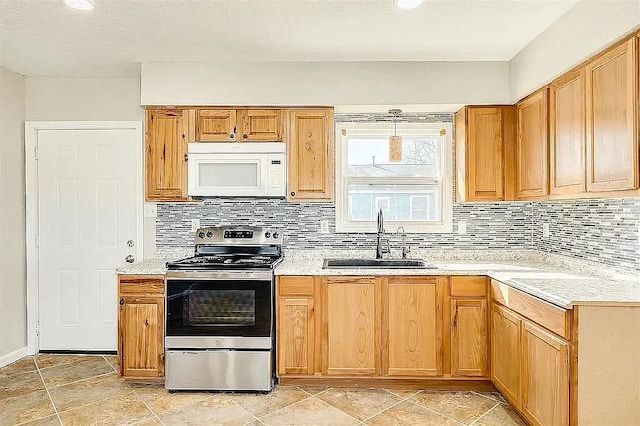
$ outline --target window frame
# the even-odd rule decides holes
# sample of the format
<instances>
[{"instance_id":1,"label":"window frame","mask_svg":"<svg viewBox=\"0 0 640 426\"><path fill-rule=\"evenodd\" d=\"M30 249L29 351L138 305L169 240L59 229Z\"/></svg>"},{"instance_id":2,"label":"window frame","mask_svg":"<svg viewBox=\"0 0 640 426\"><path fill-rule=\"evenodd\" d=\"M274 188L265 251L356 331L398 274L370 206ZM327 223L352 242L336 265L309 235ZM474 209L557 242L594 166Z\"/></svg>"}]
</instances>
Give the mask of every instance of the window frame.
<instances>
[{"instance_id":1,"label":"window frame","mask_svg":"<svg viewBox=\"0 0 640 426\"><path fill-rule=\"evenodd\" d=\"M436 183L437 192L441 207L441 216L439 221L395 221L385 220L385 227L391 232L401 225L409 233L453 233L453 164L452 123L397 123L397 133L402 136L426 136L437 131L442 138L442 142L439 147L440 176L436 179L428 177L346 177L347 153L347 139L355 137L367 137L376 138L394 136L394 124L390 122L356 123L350 122L337 122L336 127L336 194L336 233L376 233L376 221L349 221L348 187L349 183L390 184L416 183Z\"/></svg>"}]
</instances>

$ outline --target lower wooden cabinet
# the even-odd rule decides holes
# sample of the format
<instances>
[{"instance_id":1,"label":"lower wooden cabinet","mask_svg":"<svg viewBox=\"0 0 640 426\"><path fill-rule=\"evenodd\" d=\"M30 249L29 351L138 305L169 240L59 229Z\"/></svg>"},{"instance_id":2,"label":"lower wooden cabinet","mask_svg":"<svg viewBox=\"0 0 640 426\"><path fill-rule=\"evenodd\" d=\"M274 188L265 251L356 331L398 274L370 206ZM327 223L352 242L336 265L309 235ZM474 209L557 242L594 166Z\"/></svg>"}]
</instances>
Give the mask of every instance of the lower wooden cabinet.
<instances>
[{"instance_id":1,"label":"lower wooden cabinet","mask_svg":"<svg viewBox=\"0 0 640 426\"><path fill-rule=\"evenodd\" d=\"M313 374L314 365L315 337L314 329L315 325L314 298L303 298L285 297L278 301L278 372L283 375L296 374L309 375Z\"/></svg>"},{"instance_id":2,"label":"lower wooden cabinet","mask_svg":"<svg viewBox=\"0 0 640 426\"><path fill-rule=\"evenodd\" d=\"M521 319L515 314L508 309L492 302L491 311L491 378L494 384L510 402L516 406L520 406L521 368Z\"/></svg>"},{"instance_id":3,"label":"lower wooden cabinet","mask_svg":"<svg viewBox=\"0 0 640 426\"><path fill-rule=\"evenodd\" d=\"M158 380L164 378L164 321L165 311L164 278L157 276L130 276L124 275L119 278L118 352L120 371L121 376L129 379L150 380Z\"/></svg>"},{"instance_id":4,"label":"lower wooden cabinet","mask_svg":"<svg viewBox=\"0 0 640 426\"><path fill-rule=\"evenodd\" d=\"M452 318L451 337L451 376L478 377L488 377L487 349L488 344L487 323L487 300L479 299L464 300L458 299L451 301L451 314Z\"/></svg>"}]
</instances>

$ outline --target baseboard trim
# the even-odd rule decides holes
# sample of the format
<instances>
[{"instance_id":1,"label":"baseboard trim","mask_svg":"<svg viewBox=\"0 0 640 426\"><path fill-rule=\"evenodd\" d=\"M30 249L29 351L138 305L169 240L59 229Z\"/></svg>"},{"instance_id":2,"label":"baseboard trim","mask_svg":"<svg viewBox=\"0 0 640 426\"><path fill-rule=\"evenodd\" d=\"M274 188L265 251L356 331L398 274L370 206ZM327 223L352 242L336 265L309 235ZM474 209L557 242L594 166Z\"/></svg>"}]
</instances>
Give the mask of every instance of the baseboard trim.
<instances>
[{"instance_id":1,"label":"baseboard trim","mask_svg":"<svg viewBox=\"0 0 640 426\"><path fill-rule=\"evenodd\" d=\"M28 350L27 346L16 350L0 357L0 367L3 367L12 363L28 355Z\"/></svg>"}]
</instances>

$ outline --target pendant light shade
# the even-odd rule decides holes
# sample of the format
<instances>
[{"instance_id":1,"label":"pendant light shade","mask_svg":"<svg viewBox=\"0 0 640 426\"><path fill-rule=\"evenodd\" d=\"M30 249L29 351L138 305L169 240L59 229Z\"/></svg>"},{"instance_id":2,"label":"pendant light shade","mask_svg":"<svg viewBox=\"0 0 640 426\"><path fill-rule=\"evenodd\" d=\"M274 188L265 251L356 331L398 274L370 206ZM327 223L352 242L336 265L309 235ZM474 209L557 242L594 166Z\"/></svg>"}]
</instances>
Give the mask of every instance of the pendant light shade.
<instances>
[{"instance_id":1,"label":"pendant light shade","mask_svg":"<svg viewBox=\"0 0 640 426\"><path fill-rule=\"evenodd\" d=\"M402 111L398 109L393 109L388 112L395 117L394 126L394 136L389 137L389 158L390 162L402 162L402 137L397 135L397 122L400 115Z\"/></svg>"}]
</instances>

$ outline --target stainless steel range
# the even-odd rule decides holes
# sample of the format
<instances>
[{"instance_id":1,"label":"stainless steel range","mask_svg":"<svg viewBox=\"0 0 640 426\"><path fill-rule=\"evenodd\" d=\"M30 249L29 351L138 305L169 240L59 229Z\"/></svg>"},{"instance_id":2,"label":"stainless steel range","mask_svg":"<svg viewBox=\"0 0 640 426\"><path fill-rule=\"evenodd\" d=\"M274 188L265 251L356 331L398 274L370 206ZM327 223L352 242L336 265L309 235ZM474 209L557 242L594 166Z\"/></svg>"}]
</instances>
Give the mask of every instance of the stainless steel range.
<instances>
[{"instance_id":1,"label":"stainless steel range","mask_svg":"<svg viewBox=\"0 0 640 426\"><path fill-rule=\"evenodd\" d=\"M275 230L252 227L210 227L200 229L196 232L194 257L167 263L166 338L166 388L170 390L238 390L271 391L274 378L274 268L282 259L282 236Z\"/></svg>"}]
</instances>

